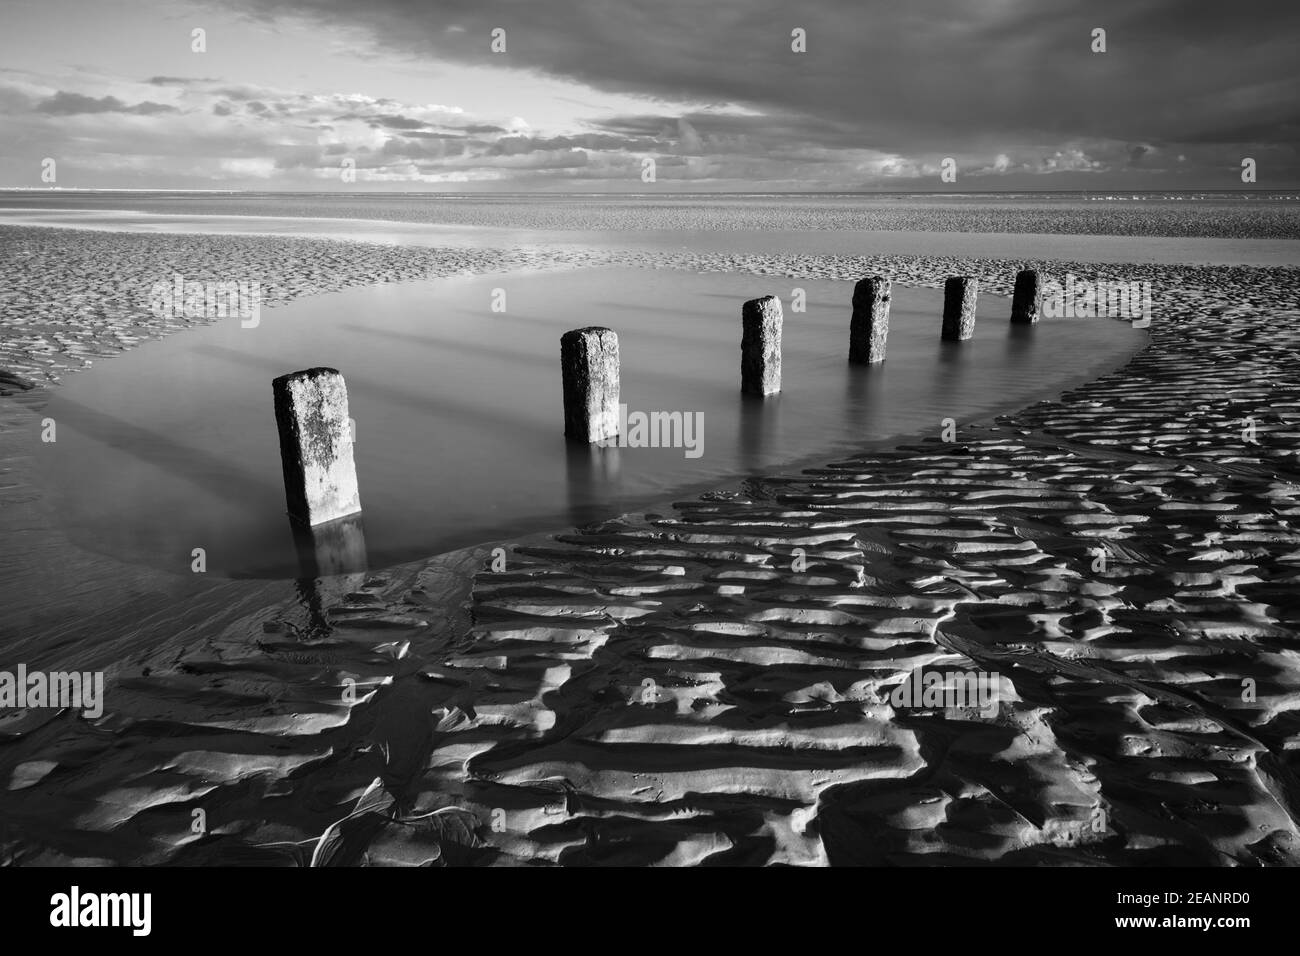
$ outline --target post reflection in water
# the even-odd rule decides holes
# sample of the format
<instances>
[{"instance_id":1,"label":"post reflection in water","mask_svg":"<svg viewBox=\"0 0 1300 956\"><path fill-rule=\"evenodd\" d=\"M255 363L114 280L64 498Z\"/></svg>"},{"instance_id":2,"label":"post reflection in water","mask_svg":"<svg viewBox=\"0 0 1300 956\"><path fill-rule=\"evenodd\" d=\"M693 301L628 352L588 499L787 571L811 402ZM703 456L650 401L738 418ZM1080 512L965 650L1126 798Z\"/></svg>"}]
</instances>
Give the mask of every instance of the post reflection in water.
<instances>
[{"instance_id":1,"label":"post reflection in water","mask_svg":"<svg viewBox=\"0 0 1300 956\"><path fill-rule=\"evenodd\" d=\"M289 521L298 557L301 577L314 578L366 571L368 566L367 553L361 514L355 514L314 526L308 526L293 519Z\"/></svg>"},{"instance_id":2,"label":"post reflection in water","mask_svg":"<svg viewBox=\"0 0 1300 956\"><path fill-rule=\"evenodd\" d=\"M846 421L850 424L854 437L873 437L884 429L883 414L885 407L885 386L887 373L886 362L869 365L858 365L846 362Z\"/></svg>"},{"instance_id":3,"label":"post reflection in water","mask_svg":"<svg viewBox=\"0 0 1300 956\"><path fill-rule=\"evenodd\" d=\"M369 567L361 513L314 526L309 526L291 518L289 522L298 557L300 574L296 581L297 596L308 616L306 636L316 639L328 635L331 629L326 612L326 602L342 603L348 594L361 584Z\"/></svg>"},{"instance_id":4,"label":"post reflection in water","mask_svg":"<svg viewBox=\"0 0 1300 956\"><path fill-rule=\"evenodd\" d=\"M962 403L958 397L962 392L963 380L971 365L971 355L972 349L970 341L952 341L938 340L937 374L933 376L930 400L943 417L962 418Z\"/></svg>"},{"instance_id":5,"label":"post reflection in water","mask_svg":"<svg viewBox=\"0 0 1300 956\"><path fill-rule=\"evenodd\" d=\"M1038 324L1016 323L1008 323L1008 329L1006 355L1010 358L1018 360L1027 354L1033 345L1035 332Z\"/></svg>"},{"instance_id":6,"label":"post reflection in water","mask_svg":"<svg viewBox=\"0 0 1300 956\"><path fill-rule=\"evenodd\" d=\"M765 466L765 453L775 453L781 414L781 394L763 396L741 393L739 397L738 458L743 471L750 472L759 470Z\"/></svg>"},{"instance_id":7,"label":"post reflection in water","mask_svg":"<svg viewBox=\"0 0 1300 956\"><path fill-rule=\"evenodd\" d=\"M621 464L619 447L615 445L604 446L569 440L565 444L565 462L569 519L573 525L580 526L608 516L606 504L616 493L619 485Z\"/></svg>"}]
</instances>

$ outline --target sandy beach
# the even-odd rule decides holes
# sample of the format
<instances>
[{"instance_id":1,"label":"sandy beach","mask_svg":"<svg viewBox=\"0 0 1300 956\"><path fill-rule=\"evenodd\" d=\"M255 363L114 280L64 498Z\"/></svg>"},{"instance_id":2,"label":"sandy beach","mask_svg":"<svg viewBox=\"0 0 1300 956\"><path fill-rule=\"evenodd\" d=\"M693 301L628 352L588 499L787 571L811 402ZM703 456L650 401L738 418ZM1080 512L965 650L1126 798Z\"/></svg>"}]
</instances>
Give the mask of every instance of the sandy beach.
<instances>
[{"instance_id":1,"label":"sandy beach","mask_svg":"<svg viewBox=\"0 0 1300 956\"><path fill-rule=\"evenodd\" d=\"M0 855L17 864L235 863L272 865L773 864L1292 865L1300 861L1296 645L1300 450L1300 269L1277 267L902 255L818 255L628 249L409 247L283 236L172 235L0 225L0 510L4 656L34 666L105 670L106 711L95 719L50 710L9 712L0 724L0 778L8 823ZM938 288L949 275L975 275L989 294L1008 295L1019 268L1151 282L1155 311L1147 345L1120 369L1011 414L959 422L952 442L936 428L807 469L761 476L582 526L481 546L369 573L306 581L237 581L160 573L72 547L33 482L43 401L64 376L193 324L160 320L148 311L148 284L182 265L186 276L259 278L269 307L375 282L602 266L843 281L879 273L904 286ZM920 667L997 675L996 713L896 704L895 692Z\"/></svg>"}]
</instances>

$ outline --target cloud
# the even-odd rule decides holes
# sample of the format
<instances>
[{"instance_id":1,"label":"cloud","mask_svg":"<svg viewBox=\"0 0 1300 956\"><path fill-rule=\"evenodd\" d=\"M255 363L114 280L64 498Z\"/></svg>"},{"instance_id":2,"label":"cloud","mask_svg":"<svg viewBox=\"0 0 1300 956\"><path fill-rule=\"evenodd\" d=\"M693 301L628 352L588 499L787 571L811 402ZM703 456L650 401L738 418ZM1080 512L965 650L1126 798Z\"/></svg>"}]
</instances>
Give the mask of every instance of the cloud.
<instances>
[{"instance_id":1,"label":"cloud","mask_svg":"<svg viewBox=\"0 0 1300 956\"><path fill-rule=\"evenodd\" d=\"M709 154L715 144L684 115L706 106L743 108L774 128L798 126L808 137L801 146L906 156L917 169L960 154L989 177L1029 170L1087 172L1147 168L1118 154L1114 163L1069 154L1068 142L1106 144L1124 153L1134 144L1220 143L1224 162L1245 143L1260 142L1276 148L1291 175L1300 175L1300 114L1292 37L1300 21L1300 7L1291 0L1258 0L1247 14L1233 5L1172 0L1011 0L933 0L921 5L857 0L714 0L705 10L694 0L657 0L651 7L587 0L517 3L504 0L443 0L434 6L411 0L232 0L252 16L270 20L290 18L366 32L381 47L421 62L450 62L510 71L510 83L526 83L528 73L562 78L601 92L636 95L682 109L667 119L676 132L674 154ZM492 29L506 29L509 52L495 56L488 48ZM1107 28L1107 53L1091 52L1091 31L1100 24ZM807 52L792 52L790 32L797 26L807 33Z\"/></svg>"},{"instance_id":2,"label":"cloud","mask_svg":"<svg viewBox=\"0 0 1300 956\"><path fill-rule=\"evenodd\" d=\"M175 107L149 101L145 101L129 106L117 97L109 95L97 98L73 92L60 91L36 104L37 110L48 115L63 116L82 114L109 113L122 113L147 116L162 113L177 112Z\"/></svg>"},{"instance_id":3,"label":"cloud","mask_svg":"<svg viewBox=\"0 0 1300 956\"><path fill-rule=\"evenodd\" d=\"M1099 182L1175 186L1236 185L1241 156L1255 157L1274 183L1300 182L1300 108L1290 40L1300 7L1280 0L1257 0L1249 16L1220 4L1159 0L930 0L924 5L853 0L725 0L659 0L647 6L592 0L441 0L437 5L404 0L231 0L245 29L311 29L332 58L367 49L364 70L291 62L279 72L299 90L252 82L253 72L211 78L174 76L178 63L160 57L134 81L70 68L49 78L0 70L0 121L26 139L76 153L89 168L147 170L208 185L269 178L290 189L337 173L341 158L356 160L358 184L412 182L580 183L639 188L641 156L654 156L664 187L945 189L938 168L945 156L957 159L960 187L1089 186ZM1091 52L1091 29L1107 28L1107 53ZM797 26L807 31L807 52L793 52L789 33ZM491 30L508 33L508 53L491 53ZM555 88L553 110L525 94ZM432 89L448 103L419 102Z\"/></svg>"},{"instance_id":4,"label":"cloud","mask_svg":"<svg viewBox=\"0 0 1300 956\"><path fill-rule=\"evenodd\" d=\"M385 115L374 118L372 122L377 125L392 129L403 130L422 130L427 128L427 123L423 120L402 116Z\"/></svg>"},{"instance_id":5,"label":"cloud","mask_svg":"<svg viewBox=\"0 0 1300 956\"><path fill-rule=\"evenodd\" d=\"M686 153L701 153L704 149L704 143L690 122L680 116L677 120L678 138L680 148Z\"/></svg>"},{"instance_id":6,"label":"cloud","mask_svg":"<svg viewBox=\"0 0 1300 956\"><path fill-rule=\"evenodd\" d=\"M157 75L149 78L143 82L156 86L178 86L182 87L200 84L218 82L212 78L181 77L177 76Z\"/></svg>"},{"instance_id":7,"label":"cloud","mask_svg":"<svg viewBox=\"0 0 1300 956\"><path fill-rule=\"evenodd\" d=\"M1089 157L1083 150L1076 148L1071 148L1064 151L1058 150L1052 154L1042 157L1039 166L1039 171L1046 172L1073 171L1090 171L1102 168L1102 162Z\"/></svg>"},{"instance_id":8,"label":"cloud","mask_svg":"<svg viewBox=\"0 0 1300 956\"><path fill-rule=\"evenodd\" d=\"M224 158L220 160L222 170L240 178L247 177L253 177L261 179L269 178L275 170L275 164L270 158L258 158Z\"/></svg>"}]
</instances>

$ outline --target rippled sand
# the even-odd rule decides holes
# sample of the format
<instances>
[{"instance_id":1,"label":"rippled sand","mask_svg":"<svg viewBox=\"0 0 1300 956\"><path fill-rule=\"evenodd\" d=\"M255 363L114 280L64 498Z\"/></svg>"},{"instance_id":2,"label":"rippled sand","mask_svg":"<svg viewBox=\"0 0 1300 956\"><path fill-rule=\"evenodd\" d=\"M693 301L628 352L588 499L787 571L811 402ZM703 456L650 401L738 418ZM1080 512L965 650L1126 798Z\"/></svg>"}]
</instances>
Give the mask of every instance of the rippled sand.
<instances>
[{"instance_id":1,"label":"rippled sand","mask_svg":"<svg viewBox=\"0 0 1300 956\"><path fill-rule=\"evenodd\" d=\"M506 568L495 572L489 547L311 586L132 579L118 593L92 592L98 623L134 620L134 634L105 634L110 709L97 721L26 714L0 724L0 796L10 823L4 851L23 863L131 862L311 864L734 863L1254 865L1300 863L1298 612L1300 484L1300 270L1150 266L1108 268L1108 278L1152 280L1157 304L1150 346L1121 371L994 422L961 422L955 443L932 434L792 475L772 477L580 529L506 544ZM233 260L281 276L286 296L441 268L438 252L206 238L175 255L222 272ZM636 256L644 266L854 279L869 271L928 286L959 270L1004 293L1020 263L907 257ZM63 249L66 274L94 289L104 273L119 276L119 297L89 338L108 352L131 345L108 332L162 334L133 320L131 295L175 239L24 235L19 249ZM894 706L889 692L919 666L1000 674L996 715ZM10 403L0 426L0 519L11 542L43 541L24 475L24 409ZM57 310L5 303L5 364L32 378L74 367L70 343L42 352L11 344L15 328L61 327ZM77 566L45 569L51 600L78 608ZM51 622L32 599L25 622L70 640L91 621ZM530 267L628 260L599 252L529 260ZM453 268L514 268L510 254L481 252ZM89 571L125 583L125 571L100 562ZM1096 268L1052 261L1045 269L1089 275ZM16 581L24 555L9 551L4 572ZM53 356L60 367L22 365L30 354ZM18 294L51 288L35 277Z\"/></svg>"}]
</instances>

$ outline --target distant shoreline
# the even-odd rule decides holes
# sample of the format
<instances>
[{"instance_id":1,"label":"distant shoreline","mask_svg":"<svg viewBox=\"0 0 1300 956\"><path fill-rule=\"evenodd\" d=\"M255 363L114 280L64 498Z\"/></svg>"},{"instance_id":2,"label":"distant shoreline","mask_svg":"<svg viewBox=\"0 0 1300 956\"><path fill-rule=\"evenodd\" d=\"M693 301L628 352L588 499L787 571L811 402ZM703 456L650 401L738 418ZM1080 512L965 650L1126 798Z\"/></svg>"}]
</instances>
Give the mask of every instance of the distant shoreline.
<instances>
[{"instance_id":1,"label":"distant shoreline","mask_svg":"<svg viewBox=\"0 0 1300 956\"><path fill-rule=\"evenodd\" d=\"M849 232L1084 236L1099 237L1206 238L1237 240L1300 240L1300 201L1263 193L1215 194L1192 200L1180 194L1141 199L1137 194L699 194L666 192L606 194L375 193L353 192L279 193L87 192L9 192L0 192L0 211L31 216L68 214L79 210L176 216L196 220L211 216L230 216L371 221L456 227L471 226L535 232L658 231L688 234L707 232L816 232L828 237Z\"/></svg>"},{"instance_id":2,"label":"distant shoreline","mask_svg":"<svg viewBox=\"0 0 1300 956\"><path fill-rule=\"evenodd\" d=\"M970 189L952 190L730 190L722 191L661 189L653 190L566 191L470 190L455 191L431 190L357 189L354 183L347 194L331 190L255 190L251 189L11 186L0 187L0 196L9 193L58 195L71 194L149 194L283 196L329 196L341 198L356 198L366 196L433 196L443 198L542 197L560 200L599 197L666 196L697 197L776 197L787 196L856 197L997 198L1060 196L1066 198L1115 196L1151 199L1173 196L1233 197L1262 196L1300 200L1300 185L1287 188L1246 188L1226 189L1220 186L1156 189L1138 188L974 190Z\"/></svg>"}]
</instances>

